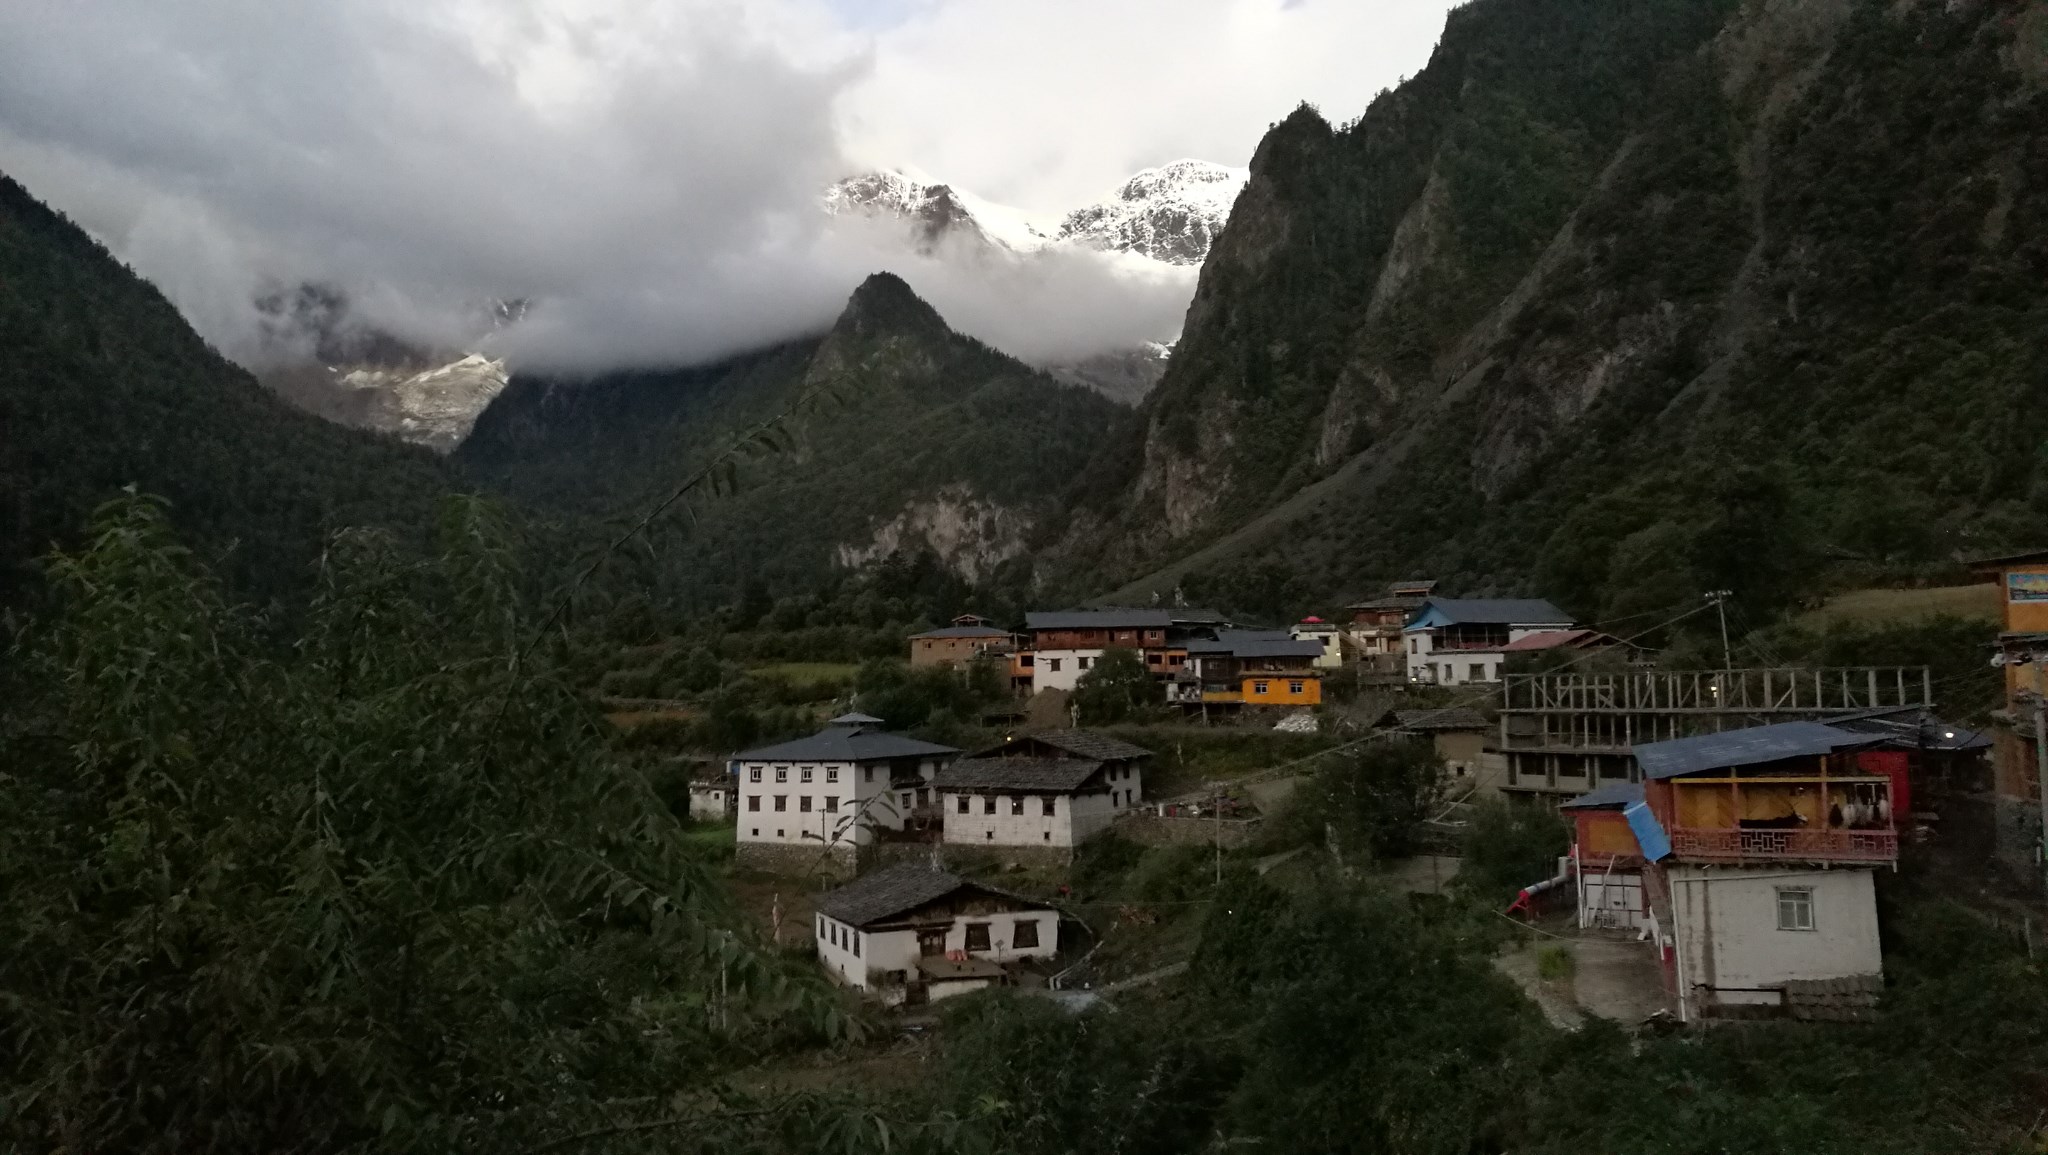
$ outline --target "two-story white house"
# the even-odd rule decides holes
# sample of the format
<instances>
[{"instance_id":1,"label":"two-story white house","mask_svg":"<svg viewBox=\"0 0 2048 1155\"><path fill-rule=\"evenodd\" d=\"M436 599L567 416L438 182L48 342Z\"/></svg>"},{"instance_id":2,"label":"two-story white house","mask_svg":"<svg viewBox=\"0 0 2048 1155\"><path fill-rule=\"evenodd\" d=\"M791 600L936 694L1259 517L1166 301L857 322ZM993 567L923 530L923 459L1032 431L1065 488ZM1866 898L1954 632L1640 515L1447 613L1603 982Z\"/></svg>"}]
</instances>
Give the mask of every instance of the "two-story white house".
<instances>
[{"instance_id":1,"label":"two-story white house","mask_svg":"<svg viewBox=\"0 0 2048 1155\"><path fill-rule=\"evenodd\" d=\"M926 1002L1010 982L1013 966L1027 960L1052 958L1059 948L1059 913L1049 905L916 863L903 863L872 871L823 896L817 904L814 931L819 961L835 981L875 996L888 1005Z\"/></svg>"},{"instance_id":2,"label":"two-story white house","mask_svg":"<svg viewBox=\"0 0 2048 1155\"><path fill-rule=\"evenodd\" d=\"M879 831L903 829L914 810L932 805L931 779L961 753L958 749L880 731L881 719L851 713L834 719L810 737L741 752L731 757L737 795L737 857L741 863L769 869L851 871L860 848L875 841Z\"/></svg>"},{"instance_id":3,"label":"two-story white house","mask_svg":"<svg viewBox=\"0 0 2048 1155\"><path fill-rule=\"evenodd\" d=\"M1083 842L1107 829L1117 817L1134 809L1143 798L1142 767L1152 752L1133 744L1089 731L1069 730L1018 736L998 747L948 765L933 781L943 816L943 840L946 844L1015 850L1032 847L1045 857L1064 858Z\"/></svg>"},{"instance_id":4,"label":"two-story white house","mask_svg":"<svg viewBox=\"0 0 2048 1155\"><path fill-rule=\"evenodd\" d=\"M1505 649L1511 644L1533 634L1574 629L1572 617L1542 599L1452 599L1431 596L1403 629L1407 675L1411 683L1442 685L1500 682Z\"/></svg>"}]
</instances>

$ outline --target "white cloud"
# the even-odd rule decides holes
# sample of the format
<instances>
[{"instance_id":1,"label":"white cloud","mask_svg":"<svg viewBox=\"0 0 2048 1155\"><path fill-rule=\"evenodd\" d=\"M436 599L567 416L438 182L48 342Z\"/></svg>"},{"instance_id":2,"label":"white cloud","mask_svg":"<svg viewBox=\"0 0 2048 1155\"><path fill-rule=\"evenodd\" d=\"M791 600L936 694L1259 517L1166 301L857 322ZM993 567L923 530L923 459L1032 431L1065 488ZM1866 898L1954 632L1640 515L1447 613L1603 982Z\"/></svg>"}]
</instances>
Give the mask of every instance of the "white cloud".
<instances>
[{"instance_id":1,"label":"white cloud","mask_svg":"<svg viewBox=\"0 0 2048 1155\"><path fill-rule=\"evenodd\" d=\"M1030 262L918 259L867 227L828 227L815 205L820 188L860 164L911 164L994 199L1052 212L1074 207L1136 168L1183 154L1242 164L1266 125L1306 98L1340 119L1426 57L1445 4L1256 0L378 0L253 4L237 0L21 0L0 6L0 168L79 220L169 294L200 330L236 356L256 356L251 299L263 285L315 280L345 286L369 320L419 342L463 341L478 302L519 296L542 302L510 347L526 363L590 368L706 358L823 327L863 275L884 266L902 273L959 327L1027 357L1057 356L1171 333L1192 287L1189 272L1157 272L1133 283L1105 256L1072 253Z\"/></svg>"}]
</instances>

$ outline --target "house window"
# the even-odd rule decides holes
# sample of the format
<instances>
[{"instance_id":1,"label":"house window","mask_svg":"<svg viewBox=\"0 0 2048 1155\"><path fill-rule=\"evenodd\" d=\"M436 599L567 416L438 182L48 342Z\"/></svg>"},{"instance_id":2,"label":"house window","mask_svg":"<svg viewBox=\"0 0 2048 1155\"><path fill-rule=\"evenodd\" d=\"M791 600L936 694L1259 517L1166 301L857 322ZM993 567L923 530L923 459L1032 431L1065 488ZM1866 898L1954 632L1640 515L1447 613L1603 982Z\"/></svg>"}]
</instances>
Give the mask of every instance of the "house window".
<instances>
[{"instance_id":1,"label":"house window","mask_svg":"<svg viewBox=\"0 0 2048 1155\"><path fill-rule=\"evenodd\" d=\"M862 767L863 771L863 781L872 783L874 779L874 767L870 766Z\"/></svg>"},{"instance_id":2,"label":"house window","mask_svg":"<svg viewBox=\"0 0 2048 1155\"><path fill-rule=\"evenodd\" d=\"M1018 920L1013 925L1013 948L1034 948L1038 946L1038 924L1036 919Z\"/></svg>"},{"instance_id":3,"label":"house window","mask_svg":"<svg viewBox=\"0 0 2048 1155\"><path fill-rule=\"evenodd\" d=\"M983 797L983 813L986 815L992 815L996 813L996 799L994 795L989 795Z\"/></svg>"},{"instance_id":4,"label":"house window","mask_svg":"<svg viewBox=\"0 0 2048 1155\"><path fill-rule=\"evenodd\" d=\"M1153 665L1159 665L1164 659L1163 655L1156 652L1148 652L1146 656L1147 663Z\"/></svg>"},{"instance_id":5,"label":"house window","mask_svg":"<svg viewBox=\"0 0 2048 1155\"><path fill-rule=\"evenodd\" d=\"M1023 668L1032 668L1034 665L1034 655L1030 654L1022 654L1019 659L1019 665Z\"/></svg>"},{"instance_id":6,"label":"house window","mask_svg":"<svg viewBox=\"0 0 2048 1155\"><path fill-rule=\"evenodd\" d=\"M788 767L777 767L774 772L775 776L775 782L780 783L786 783L788 780Z\"/></svg>"},{"instance_id":7,"label":"house window","mask_svg":"<svg viewBox=\"0 0 2048 1155\"><path fill-rule=\"evenodd\" d=\"M1258 695L1266 695L1269 690L1269 683L1265 681L1254 681L1254 693Z\"/></svg>"},{"instance_id":8,"label":"house window","mask_svg":"<svg viewBox=\"0 0 2048 1155\"><path fill-rule=\"evenodd\" d=\"M758 783L762 781L762 773L760 767L752 767L749 771L749 782Z\"/></svg>"},{"instance_id":9,"label":"house window","mask_svg":"<svg viewBox=\"0 0 2048 1155\"><path fill-rule=\"evenodd\" d=\"M965 950L970 951L986 951L990 949L990 924L985 923L967 923L965 929Z\"/></svg>"},{"instance_id":10,"label":"house window","mask_svg":"<svg viewBox=\"0 0 2048 1155\"><path fill-rule=\"evenodd\" d=\"M1291 681L1287 684L1291 695L1302 695L1305 691L1305 686L1303 681Z\"/></svg>"},{"instance_id":11,"label":"house window","mask_svg":"<svg viewBox=\"0 0 2048 1155\"><path fill-rule=\"evenodd\" d=\"M787 810L787 795L775 795L773 801L773 809L777 812L783 812Z\"/></svg>"},{"instance_id":12,"label":"house window","mask_svg":"<svg viewBox=\"0 0 2048 1155\"><path fill-rule=\"evenodd\" d=\"M1010 814L1021 816L1024 812L1024 806L1025 800L1023 796L1013 796L1011 799L1011 805Z\"/></svg>"},{"instance_id":13,"label":"house window","mask_svg":"<svg viewBox=\"0 0 2048 1155\"><path fill-rule=\"evenodd\" d=\"M812 796L808 795L804 795L799 797L799 811L809 813L812 808Z\"/></svg>"},{"instance_id":14,"label":"house window","mask_svg":"<svg viewBox=\"0 0 2048 1155\"><path fill-rule=\"evenodd\" d=\"M1077 659L1077 668L1082 671L1090 670L1093 659L1085 657Z\"/></svg>"},{"instance_id":15,"label":"house window","mask_svg":"<svg viewBox=\"0 0 2048 1155\"><path fill-rule=\"evenodd\" d=\"M961 814L966 814L970 813L970 796L964 794L956 795L957 803L957 812Z\"/></svg>"},{"instance_id":16,"label":"house window","mask_svg":"<svg viewBox=\"0 0 2048 1155\"><path fill-rule=\"evenodd\" d=\"M818 937L822 938L826 937L827 929L822 914L817 917L817 929L816 933Z\"/></svg>"},{"instance_id":17,"label":"house window","mask_svg":"<svg viewBox=\"0 0 2048 1155\"><path fill-rule=\"evenodd\" d=\"M1480 681L1487 680L1486 671L1486 667L1482 664L1470 664L1468 680Z\"/></svg>"},{"instance_id":18,"label":"house window","mask_svg":"<svg viewBox=\"0 0 2048 1155\"><path fill-rule=\"evenodd\" d=\"M751 828L750 833L750 837L758 838L760 833L759 828Z\"/></svg>"},{"instance_id":19,"label":"house window","mask_svg":"<svg viewBox=\"0 0 2048 1155\"><path fill-rule=\"evenodd\" d=\"M1048 670L1055 673L1060 672L1061 668L1062 659L1056 658L1049 658L1047 664Z\"/></svg>"},{"instance_id":20,"label":"house window","mask_svg":"<svg viewBox=\"0 0 2048 1155\"><path fill-rule=\"evenodd\" d=\"M856 933L850 935L852 943L852 951L855 957L860 957L862 953L861 946L861 936Z\"/></svg>"},{"instance_id":21,"label":"house window","mask_svg":"<svg viewBox=\"0 0 2048 1155\"><path fill-rule=\"evenodd\" d=\"M912 807L912 794L906 792L900 795L901 809L908 812Z\"/></svg>"},{"instance_id":22,"label":"house window","mask_svg":"<svg viewBox=\"0 0 2048 1155\"><path fill-rule=\"evenodd\" d=\"M814 769L806 767L800 770L800 781L803 783L809 783L813 781L814 777Z\"/></svg>"},{"instance_id":23,"label":"house window","mask_svg":"<svg viewBox=\"0 0 2048 1155\"><path fill-rule=\"evenodd\" d=\"M1795 931L1811 931L1815 929L1813 911L1813 892L1811 887L1782 887L1777 889L1778 926L1780 930Z\"/></svg>"},{"instance_id":24,"label":"house window","mask_svg":"<svg viewBox=\"0 0 2048 1155\"><path fill-rule=\"evenodd\" d=\"M835 767L831 767L826 769L826 783L836 783L839 781L839 770Z\"/></svg>"},{"instance_id":25,"label":"house window","mask_svg":"<svg viewBox=\"0 0 2048 1155\"><path fill-rule=\"evenodd\" d=\"M838 808L839 797L832 795L823 796L822 803L822 809L826 812L836 812Z\"/></svg>"},{"instance_id":26,"label":"house window","mask_svg":"<svg viewBox=\"0 0 2048 1155\"><path fill-rule=\"evenodd\" d=\"M749 795L747 799L749 811L758 812L760 809L760 795Z\"/></svg>"},{"instance_id":27,"label":"house window","mask_svg":"<svg viewBox=\"0 0 2048 1155\"><path fill-rule=\"evenodd\" d=\"M1043 815L1049 817L1055 816L1056 812L1056 797L1047 797L1042 801Z\"/></svg>"}]
</instances>

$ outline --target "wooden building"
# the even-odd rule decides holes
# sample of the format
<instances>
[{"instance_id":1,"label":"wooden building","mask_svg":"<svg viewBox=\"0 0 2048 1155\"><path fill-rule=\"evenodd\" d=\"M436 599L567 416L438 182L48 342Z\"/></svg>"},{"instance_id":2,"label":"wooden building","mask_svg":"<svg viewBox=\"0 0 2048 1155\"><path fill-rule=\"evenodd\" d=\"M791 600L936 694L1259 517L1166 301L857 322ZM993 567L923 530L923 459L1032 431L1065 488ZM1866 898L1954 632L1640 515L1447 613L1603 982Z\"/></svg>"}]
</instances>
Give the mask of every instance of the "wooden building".
<instances>
[{"instance_id":1,"label":"wooden building","mask_svg":"<svg viewBox=\"0 0 2048 1155\"><path fill-rule=\"evenodd\" d=\"M1251 706L1313 706L1321 704L1323 669L1316 664L1326 651L1321 640L1296 640L1288 631L1218 630L1213 638L1189 640L1184 667L1167 688L1167 700L1184 706L1237 708Z\"/></svg>"},{"instance_id":2,"label":"wooden building","mask_svg":"<svg viewBox=\"0 0 2048 1155\"><path fill-rule=\"evenodd\" d=\"M1370 679L1401 681L1406 679L1404 630L1409 621L1422 607L1436 584L1434 580L1413 580L1392 583L1381 597L1346 606L1348 621L1346 632L1363 674Z\"/></svg>"},{"instance_id":3,"label":"wooden building","mask_svg":"<svg viewBox=\"0 0 2048 1155\"><path fill-rule=\"evenodd\" d=\"M2048 845L2044 845L2044 832L2048 832L2048 793L2044 793L2039 766L2043 693L2048 690L2048 549L1986 559L1976 563L1977 572L1996 581L2000 588L2001 622L1995 657L2004 670L2005 706L1994 716L1992 794L1995 851L2000 861L2016 875L2048 891Z\"/></svg>"},{"instance_id":4,"label":"wooden building","mask_svg":"<svg viewBox=\"0 0 2048 1155\"><path fill-rule=\"evenodd\" d=\"M994 627L989 619L973 615L960 615L944 628L913 635L909 639L909 660L913 667L946 665L959 666L984 657L1002 662L1006 672L1012 655L1019 647L1019 635Z\"/></svg>"},{"instance_id":5,"label":"wooden building","mask_svg":"<svg viewBox=\"0 0 2048 1155\"><path fill-rule=\"evenodd\" d=\"M1150 673L1165 680L1176 675L1186 661L1188 639L1210 635L1229 624L1213 611L1190 609L1125 609L1117 608L1028 613L1025 619L1030 644L1017 668L1030 671L1034 693L1050 689L1071 690L1109 648L1129 649L1138 652Z\"/></svg>"},{"instance_id":6,"label":"wooden building","mask_svg":"<svg viewBox=\"0 0 2048 1155\"><path fill-rule=\"evenodd\" d=\"M1576 627L1570 616L1542 599L1454 599L1431 596L1404 627L1407 679L1416 684L1449 686L1500 681L1507 647L1533 635L1569 631Z\"/></svg>"}]
</instances>

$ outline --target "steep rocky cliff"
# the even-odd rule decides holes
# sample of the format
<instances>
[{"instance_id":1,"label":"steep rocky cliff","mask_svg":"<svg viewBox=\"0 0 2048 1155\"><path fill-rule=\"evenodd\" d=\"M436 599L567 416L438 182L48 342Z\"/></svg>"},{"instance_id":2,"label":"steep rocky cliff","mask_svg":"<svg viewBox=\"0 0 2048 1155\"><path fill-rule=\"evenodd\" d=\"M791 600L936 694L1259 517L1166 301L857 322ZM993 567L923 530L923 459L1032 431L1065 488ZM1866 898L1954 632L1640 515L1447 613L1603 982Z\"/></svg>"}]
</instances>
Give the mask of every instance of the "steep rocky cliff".
<instances>
[{"instance_id":1,"label":"steep rocky cliff","mask_svg":"<svg viewBox=\"0 0 2048 1155\"><path fill-rule=\"evenodd\" d=\"M1262 609L1364 589L1375 579L1428 569L1467 589L1542 589L1587 614L1649 613L1724 586L1760 612L1834 571L1899 574L1938 566L1955 551L2048 534L2043 393L2048 390L2048 109L2044 4L1963 0L1657 0L1620 6L1579 0L1483 0L1454 11L1430 66L1339 129L1305 107L1274 127L1204 268L1182 340L1132 442L1105 451L1091 530L1061 547L1072 568L1131 579L1125 598L1176 585Z\"/></svg>"}]
</instances>

